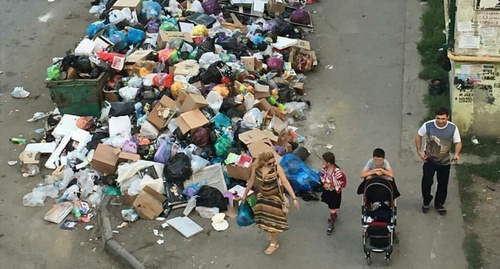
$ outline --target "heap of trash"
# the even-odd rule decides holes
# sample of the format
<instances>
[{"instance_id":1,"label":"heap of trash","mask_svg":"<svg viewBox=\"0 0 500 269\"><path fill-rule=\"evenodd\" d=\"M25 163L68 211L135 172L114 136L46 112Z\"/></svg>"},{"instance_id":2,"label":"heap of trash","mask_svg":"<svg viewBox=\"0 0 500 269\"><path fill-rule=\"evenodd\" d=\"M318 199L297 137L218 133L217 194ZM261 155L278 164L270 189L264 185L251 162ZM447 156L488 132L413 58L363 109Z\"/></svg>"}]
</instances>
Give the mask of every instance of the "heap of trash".
<instances>
[{"instance_id":1,"label":"heap of trash","mask_svg":"<svg viewBox=\"0 0 500 269\"><path fill-rule=\"evenodd\" d=\"M293 124L296 120L304 120L311 103L305 99L306 77L319 64L315 52L304 38L312 26L311 16L300 1L205 0L181 1L106 0L93 2L90 12L100 19L87 26L86 35L67 56L52 58L52 65L48 67L46 85L57 108L50 113L37 112L29 122L45 120L45 127L39 130L40 138L35 141L11 140L26 145L20 156L21 171L25 177L39 175L41 163L53 172L45 177L45 181L22 198L25 206L42 206L47 196L55 199L55 204L44 219L60 224L72 211L77 221L89 222L105 195L121 195L124 203L131 207L122 211L124 220L132 222L138 219L153 220L160 216L167 217L170 211L182 207L186 216L194 209L202 216L222 222L218 213L235 211L250 174L253 158L263 151L272 150L283 167L296 193L311 191L319 182L318 174L303 162L310 154L302 145L304 138Z\"/></svg>"}]
</instances>

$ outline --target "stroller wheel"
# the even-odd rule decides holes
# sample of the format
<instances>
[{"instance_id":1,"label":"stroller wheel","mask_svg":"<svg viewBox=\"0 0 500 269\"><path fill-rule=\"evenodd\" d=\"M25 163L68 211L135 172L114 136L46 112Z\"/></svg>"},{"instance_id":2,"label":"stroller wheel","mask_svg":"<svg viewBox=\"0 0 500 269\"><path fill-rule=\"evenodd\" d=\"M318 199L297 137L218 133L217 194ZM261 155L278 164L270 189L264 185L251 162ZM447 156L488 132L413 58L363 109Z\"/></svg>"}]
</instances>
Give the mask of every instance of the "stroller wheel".
<instances>
[{"instance_id":1,"label":"stroller wheel","mask_svg":"<svg viewBox=\"0 0 500 269\"><path fill-rule=\"evenodd\" d=\"M385 262L387 266L390 265L391 257L390 259L390 254L386 254L385 257Z\"/></svg>"},{"instance_id":2,"label":"stroller wheel","mask_svg":"<svg viewBox=\"0 0 500 269\"><path fill-rule=\"evenodd\" d=\"M366 261L366 263L368 266L371 265L371 259L370 255L366 255L365 259Z\"/></svg>"}]
</instances>

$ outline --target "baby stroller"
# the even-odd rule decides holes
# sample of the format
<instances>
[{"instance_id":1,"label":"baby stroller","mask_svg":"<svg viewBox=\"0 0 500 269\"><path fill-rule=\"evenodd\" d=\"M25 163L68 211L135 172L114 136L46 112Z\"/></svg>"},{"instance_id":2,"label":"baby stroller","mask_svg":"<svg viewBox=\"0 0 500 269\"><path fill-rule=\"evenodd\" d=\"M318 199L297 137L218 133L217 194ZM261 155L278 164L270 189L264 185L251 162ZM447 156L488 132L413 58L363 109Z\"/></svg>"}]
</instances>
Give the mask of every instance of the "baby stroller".
<instances>
[{"instance_id":1,"label":"baby stroller","mask_svg":"<svg viewBox=\"0 0 500 269\"><path fill-rule=\"evenodd\" d=\"M369 266L371 263L371 253L384 253L386 264L390 265L390 259L393 249L393 245L397 240L395 232L397 221L396 217L397 213L395 198L399 195L394 182L380 177L372 177L364 180L360 185L358 189L358 194L363 194L362 205L363 246L366 261Z\"/></svg>"}]
</instances>

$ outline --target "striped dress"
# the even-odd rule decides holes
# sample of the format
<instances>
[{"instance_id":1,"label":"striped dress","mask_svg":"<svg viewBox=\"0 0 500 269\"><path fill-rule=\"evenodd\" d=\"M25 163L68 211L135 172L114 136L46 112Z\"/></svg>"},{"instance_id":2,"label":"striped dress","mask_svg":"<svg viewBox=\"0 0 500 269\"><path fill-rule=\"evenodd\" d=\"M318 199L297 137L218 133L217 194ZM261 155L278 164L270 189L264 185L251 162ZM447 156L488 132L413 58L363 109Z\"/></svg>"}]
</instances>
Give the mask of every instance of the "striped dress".
<instances>
[{"instance_id":1,"label":"striped dress","mask_svg":"<svg viewBox=\"0 0 500 269\"><path fill-rule=\"evenodd\" d=\"M278 187L278 174L276 168L272 168L266 176L262 175L262 168L257 168L255 174L255 184L259 191L257 195L257 199L255 207L253 208L255 221L259 226L260 229L272 233L280 233L288 229L288 225L286 215L282 209L282 199Z\"/></svg>"}]
</instances>

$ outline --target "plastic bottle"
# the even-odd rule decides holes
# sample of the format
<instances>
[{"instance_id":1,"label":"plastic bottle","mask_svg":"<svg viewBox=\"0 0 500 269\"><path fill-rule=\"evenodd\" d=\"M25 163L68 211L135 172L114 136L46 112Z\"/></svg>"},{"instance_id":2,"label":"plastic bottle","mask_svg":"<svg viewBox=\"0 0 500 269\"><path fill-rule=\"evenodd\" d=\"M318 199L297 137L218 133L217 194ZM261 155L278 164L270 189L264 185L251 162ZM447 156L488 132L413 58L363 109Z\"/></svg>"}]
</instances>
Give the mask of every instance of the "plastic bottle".
<instances>
[{"instance_id":1,"label":"plastic bottle","mask_svg":"<svg viewBox=\"0 0 500 269\"><path fill-rule=\"evenodd\" d=\"M76 217L79 221L81 218L81 213L79 207L76 205L74 205L73 212L75 216L75 219Z\"/></svg>"},{"instance_id":2,"label":"plastic bottle","mask_svg":"<svg viewBox=\"0 0 500 269\"><path fill-rule=\"evenodd\" d=\"M27 140L24 138L17 138L15 137L10 139L11 142L20 144L25 145L27 144Z\"/></svg>"}]
</instances>

